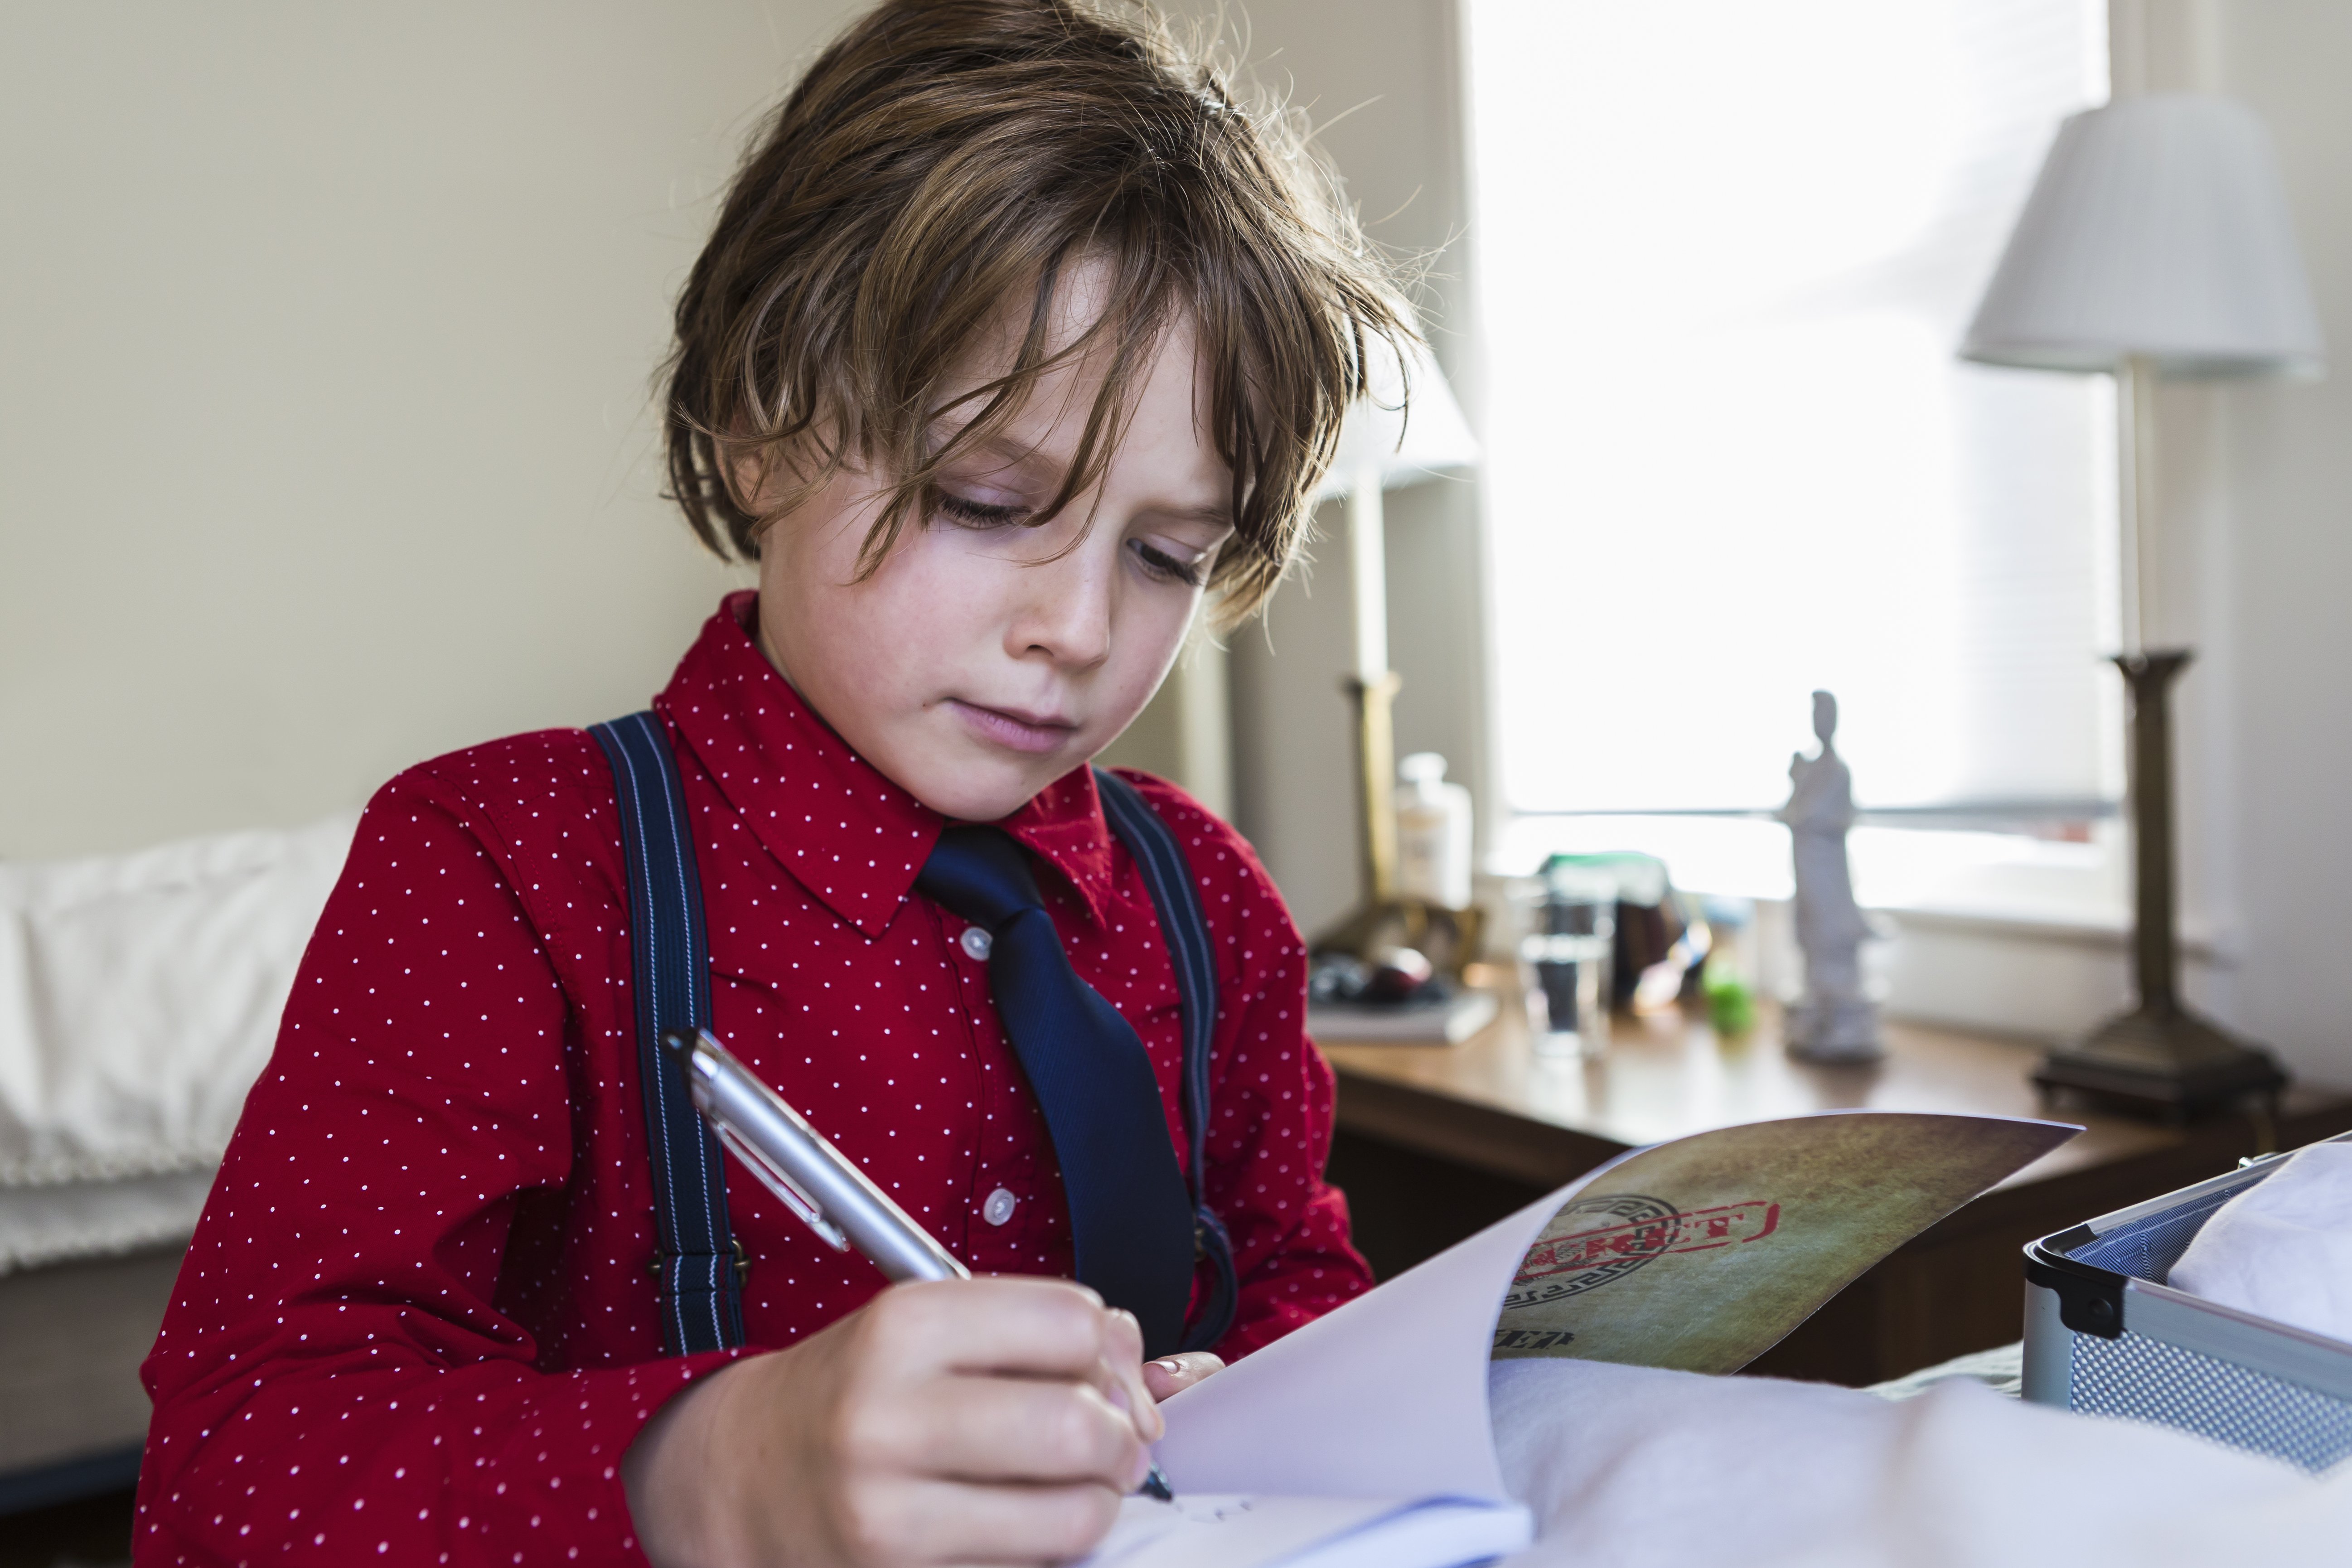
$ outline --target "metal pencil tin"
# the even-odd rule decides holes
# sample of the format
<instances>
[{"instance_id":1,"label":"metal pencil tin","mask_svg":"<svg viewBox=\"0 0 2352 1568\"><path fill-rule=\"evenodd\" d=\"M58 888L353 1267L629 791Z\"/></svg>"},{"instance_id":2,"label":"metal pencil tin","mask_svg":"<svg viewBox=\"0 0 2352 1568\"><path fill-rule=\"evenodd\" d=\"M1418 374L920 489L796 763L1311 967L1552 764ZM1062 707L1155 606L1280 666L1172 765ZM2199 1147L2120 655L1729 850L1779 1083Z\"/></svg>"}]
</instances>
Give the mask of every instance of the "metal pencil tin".
<instances>
[{"instance_id":1,"label":"metal pencil tin","mask_svg":"<svg viewBox=\"0 0 2352 1568\"><path fill-rule=\"evenodd\" d=\"M2352 1455L2352 1344L2202 1300L2168 1286L2168 1272L2209 1217L2233 1195L2268 1178L2284 1154L2247 1162L2240 1169L2037 1240L2026 1246L2022 1395L2028 1400L2074 1411L2164 1424L2317 1471Z\"/></svg>"}]
</instances>

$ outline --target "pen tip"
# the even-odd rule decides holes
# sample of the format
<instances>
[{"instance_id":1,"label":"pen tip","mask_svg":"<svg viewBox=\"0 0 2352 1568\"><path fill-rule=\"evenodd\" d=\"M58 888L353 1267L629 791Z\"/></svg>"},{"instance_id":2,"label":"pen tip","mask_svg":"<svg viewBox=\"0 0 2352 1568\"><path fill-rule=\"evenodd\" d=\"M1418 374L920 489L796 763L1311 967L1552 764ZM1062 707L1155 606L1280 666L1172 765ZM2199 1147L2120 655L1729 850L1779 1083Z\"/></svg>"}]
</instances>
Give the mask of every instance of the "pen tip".
<instances>
[{"instance_id":1,"label":"pen tip","mask_svg":"<svg viewBox=\"0 0 2352 1568\"><path fill-rule=\"evenodd\" d=\"M1171 1502L1175 1500L1172 1489L1156 1462L1150 1469L1139 1489L1140 1493L1164 1502Z\"/></svg>"}]
</instances>

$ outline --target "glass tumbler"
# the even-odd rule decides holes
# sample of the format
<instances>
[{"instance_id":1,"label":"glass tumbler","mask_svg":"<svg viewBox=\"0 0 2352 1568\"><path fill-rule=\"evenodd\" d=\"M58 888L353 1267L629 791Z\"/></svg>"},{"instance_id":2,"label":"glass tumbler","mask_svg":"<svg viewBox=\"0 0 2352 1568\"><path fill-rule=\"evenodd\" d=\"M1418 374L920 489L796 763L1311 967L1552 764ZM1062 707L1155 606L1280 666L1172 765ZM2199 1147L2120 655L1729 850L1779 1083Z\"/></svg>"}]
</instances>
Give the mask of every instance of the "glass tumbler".
<instances>
[{"instance_id":1,"label":"glass tumbler","mask_svg":"<svg viewBox=\"0 0 2352 1568\"><path fill-rule=\"evenodd\" d=\"M1580 1058L1599 1055L1607 1047L1612 995L1616 886L1612 876L1594 867L1553 867L1517 894L1520 958L1529 976L1529 1019L1535 1051L1541 1056Z\"/></svg>"}]
</instances>

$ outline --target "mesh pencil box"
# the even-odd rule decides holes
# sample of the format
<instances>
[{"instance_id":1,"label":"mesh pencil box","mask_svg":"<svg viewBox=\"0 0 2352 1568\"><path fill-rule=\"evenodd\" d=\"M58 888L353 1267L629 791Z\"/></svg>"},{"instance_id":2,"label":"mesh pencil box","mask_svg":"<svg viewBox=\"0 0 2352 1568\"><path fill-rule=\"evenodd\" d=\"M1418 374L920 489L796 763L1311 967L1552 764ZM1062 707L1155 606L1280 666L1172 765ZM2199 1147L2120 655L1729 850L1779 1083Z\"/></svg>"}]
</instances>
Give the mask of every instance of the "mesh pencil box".
<instances>
[{"instance_id":1,"label":"mesh pencil box","mask_svg":"<svg viewBox=\"0 0 2352 1568\"><path fill-rule=\"evenodd\" d=\"M2169 1271L2206 1220L2232 1196L2269 1177L2284 1154L2246 1162L2240 1169L2037 1240L2026 1247L2023 1398L2074 1411L2165 1424L2318 1471L2352 1454L2352 1344L2202 1300L2167 1286Z\"/></svg>"}]
</instances>

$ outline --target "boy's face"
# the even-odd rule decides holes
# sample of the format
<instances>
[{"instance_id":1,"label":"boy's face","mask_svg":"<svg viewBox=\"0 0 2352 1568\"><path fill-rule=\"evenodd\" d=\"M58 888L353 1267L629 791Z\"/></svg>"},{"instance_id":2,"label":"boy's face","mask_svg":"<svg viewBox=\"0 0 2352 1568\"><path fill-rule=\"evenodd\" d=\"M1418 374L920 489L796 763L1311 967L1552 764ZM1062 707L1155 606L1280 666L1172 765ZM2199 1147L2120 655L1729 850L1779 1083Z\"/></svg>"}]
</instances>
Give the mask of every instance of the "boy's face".
<instances>
[{"instance_id":1,"label":"boy's face","mask_svg":"<svg viewBox=\"0 0 2352 1568\"><path fill-rule=\"evenodd\" d=\"M1020 526L1051 500L1071 461L1101 375L1099 366L1066 365L1046 378L996 442L950 467L931 515L910 522L877 572L856 583L859 549L884 500L875 477L851 469L769 530L761 544L757 636L762 650L802 697L863 756L934 810L957 819L989 822L1013 812L1045 784L1100 752L1138 715L1158 687L1181 646L1215 554L1231 534L1230 473L1205 439L1207 393L1190 318L1179 319L1133 394L1132 418L1099 483L1041 527ZM1059 327L1067 341L1090 319L1100 291L1084 273L1063 290ZM1012 362L1009 338L975 358L963 384L980 385Z\"/></svg>"}]
</instances>

